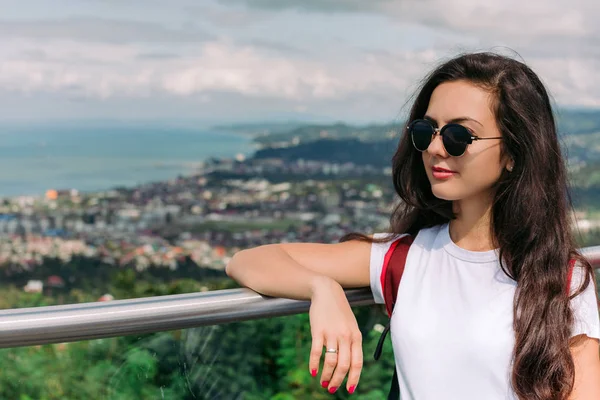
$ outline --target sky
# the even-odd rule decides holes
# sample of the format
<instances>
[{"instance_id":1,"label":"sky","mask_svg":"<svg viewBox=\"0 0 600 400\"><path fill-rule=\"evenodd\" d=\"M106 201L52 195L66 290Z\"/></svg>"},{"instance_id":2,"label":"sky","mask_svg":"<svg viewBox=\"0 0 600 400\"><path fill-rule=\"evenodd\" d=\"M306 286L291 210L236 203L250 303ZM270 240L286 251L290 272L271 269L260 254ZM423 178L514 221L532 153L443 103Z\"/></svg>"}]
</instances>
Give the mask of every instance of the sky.
<instances>
[{"instance_id":1,"label":"sky","mask_svg":"<svg viewBox=\"0 0 600 400\"><path fill-rule=\"evenodd\" d=\"M539 74L559 107L600 108L600 7L595 0L507 0L488 2L477 0L273 0L30 0L24 1L0 0L0 121L101 120L188 120L212 123L232 123L277 120L344 121L358 123L389 122L408 110L409 101L425 74L441 62L465 51L495 51L523 60Z\"/></svg>"}]
</instances>

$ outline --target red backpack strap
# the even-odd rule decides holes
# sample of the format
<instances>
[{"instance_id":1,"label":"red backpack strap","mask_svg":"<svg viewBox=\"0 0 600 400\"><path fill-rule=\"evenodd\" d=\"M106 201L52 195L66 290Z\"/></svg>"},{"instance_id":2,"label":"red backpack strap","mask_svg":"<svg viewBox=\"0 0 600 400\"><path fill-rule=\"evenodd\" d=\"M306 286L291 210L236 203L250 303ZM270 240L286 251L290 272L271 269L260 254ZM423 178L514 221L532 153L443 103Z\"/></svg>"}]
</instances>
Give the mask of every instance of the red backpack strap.
<instances>
[{"instance_id":1,"label":"red backpack strap","mask_svg":"<svg viewBox=\"0 0 600 400\"><path fill-rule=\"evenodd\" d=\"M409 235L405 235L392 243L385 256L381 277L382 288L386 309L389 317L391 317L396 300L399 285L405 268L406 260L410 246L415 238Z\"/></svg>"}]
</instances>

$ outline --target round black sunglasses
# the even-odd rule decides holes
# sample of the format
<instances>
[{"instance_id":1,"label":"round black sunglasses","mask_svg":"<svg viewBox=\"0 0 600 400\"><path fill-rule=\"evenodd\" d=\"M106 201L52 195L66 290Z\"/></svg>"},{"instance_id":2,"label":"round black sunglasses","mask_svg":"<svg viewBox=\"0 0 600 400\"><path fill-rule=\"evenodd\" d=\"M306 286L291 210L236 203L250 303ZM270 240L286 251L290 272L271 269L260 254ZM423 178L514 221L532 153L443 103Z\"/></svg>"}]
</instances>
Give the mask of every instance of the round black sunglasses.
<instances>
[{"instance_id":1,"label":"round black sunglasses","mask_svg":"<svg viewBox=\"0 0 600 400\"><path fill-rule=\"evenodd\" d=\"M435 128L431 121L423 119L416 119L407 127L408 132L411 136L414 147L419 151L423 152L427 150L436 133L441 136L443 145L447 153L451 156L458 157L464 154L468 145L477 140L503 139L500 137L481 138L473 135L466 127L456 123L451 123L446 125L441 128Z\"/></svg>"}]
</instances>

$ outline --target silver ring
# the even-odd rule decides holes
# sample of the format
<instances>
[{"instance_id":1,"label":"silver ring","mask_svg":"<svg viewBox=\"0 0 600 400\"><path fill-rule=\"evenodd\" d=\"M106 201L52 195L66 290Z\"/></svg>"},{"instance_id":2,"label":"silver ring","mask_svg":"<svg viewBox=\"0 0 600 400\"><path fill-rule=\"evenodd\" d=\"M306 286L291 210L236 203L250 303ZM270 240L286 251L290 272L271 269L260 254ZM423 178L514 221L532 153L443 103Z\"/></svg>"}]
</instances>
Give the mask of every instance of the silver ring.
<instances>
[{"instance_id":1,"label":"silver ring","mask_svg":"<svg viewBox=\"0 0 600 400\"><path fill-rule=\"evenodd\" d=\"M333 348L329 348L331 349L327 349L326 352L327 353L336 353L338 352L337 349Z\"/></svg>"}]
</instances>

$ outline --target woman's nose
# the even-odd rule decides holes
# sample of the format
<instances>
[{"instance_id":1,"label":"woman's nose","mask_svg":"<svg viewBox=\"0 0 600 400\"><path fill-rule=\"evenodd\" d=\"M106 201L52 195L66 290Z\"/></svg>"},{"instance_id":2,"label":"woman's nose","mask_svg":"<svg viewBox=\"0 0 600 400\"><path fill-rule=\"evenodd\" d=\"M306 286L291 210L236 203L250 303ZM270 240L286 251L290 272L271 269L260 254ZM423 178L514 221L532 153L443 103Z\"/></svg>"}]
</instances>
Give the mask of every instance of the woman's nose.
<instances>
[{"instance_id":1,"label":"woman's nose","mask_svg":"<svg viewBox=\"0 0 600 400\"><path fill-rule=\"evenodd\" d=\"M449 156L445 149L443 143L442 136L438 133L437 133L433 135L431 142L427 149L427 152L431 155L445 158Z\"/></svg>"}]
</instances>

